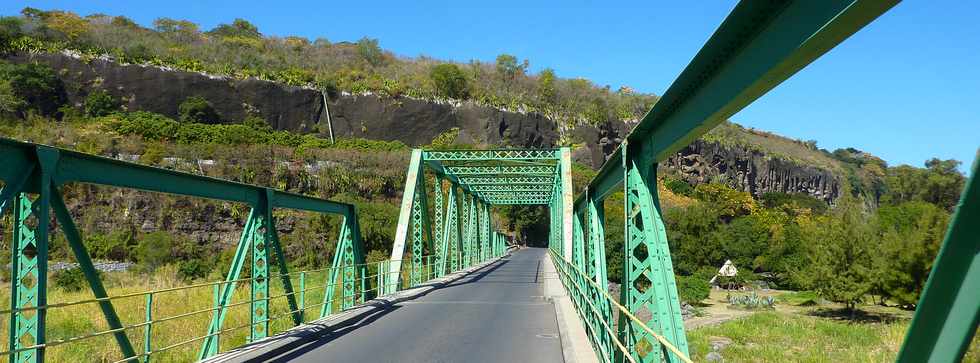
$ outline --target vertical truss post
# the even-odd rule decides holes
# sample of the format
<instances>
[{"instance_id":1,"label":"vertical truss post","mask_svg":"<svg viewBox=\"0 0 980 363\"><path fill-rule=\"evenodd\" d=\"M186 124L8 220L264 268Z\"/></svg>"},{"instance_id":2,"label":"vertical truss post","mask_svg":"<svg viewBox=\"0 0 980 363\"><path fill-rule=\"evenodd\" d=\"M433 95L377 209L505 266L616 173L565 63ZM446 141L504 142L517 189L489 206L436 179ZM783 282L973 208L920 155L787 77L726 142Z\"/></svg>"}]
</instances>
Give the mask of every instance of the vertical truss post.
<instances>
[{"instance_id":1,"label":"vertical truss post","mask_svg":"<svg viewBox=\"0 0 980 363\"><path fill-rule=\"evenodd\" d=\"M11 305L12 309L20 309L46 305L39 301L42 288L39 283L40 273L38 255L39 238L47 238L47 228L40 229L40 220L45 218L35 217L39 215L46 215L46 208L42 208L40 200L32 201L27 194L19 194L14 201L13 206L14 224L12 245L11 282L12 286ZM19 349L39 344L43 341L43 332L38 327L46 310L34 310L32 311L13 311L10 316L9 345L12 349ZM39 349L33 349L11 354L10 362L36 362L41 361ZM29 218L34 223L29 223Z\"/></svg>"},{"instance_id":2,"label":"vertical truss post","mask_svg":"<svg viewBox=\"0 0 980 363\"><path fill-rule=\"evenodd\" d=\"M207 336L202 343L202 347L198 357L199 361L215 355L220 351L218 333L223 325L227 311L227 307L231 302L241 271L257 233L258 225L262 223L254 206L248 216L233 259L224 283L221 284L221 291L217 309L213 312Z\"/></svg>"},{"instance_id":3,"label":"vertical truss post","mask_svg":"<svg viewBox=\"0 0 980 363\"><path fill-rule=\"evenodd\" d=\"M80 233L74 223L62 197L54 185L50 185L51 205L60 224L70 247L96 299L104 299L108 297L107 293L101 281L98 273L85 247ZM129 358L135 357L136 353L110 300L101 300L98 304L110 329L116 330L113 335L124 357Z\"/></svg>"},{"instance_id":4,"label":"vertical truss post","mask_svg":"<svg viewBox=\"0 0 980 363\"><path fill-rule=\"evenodd\" d=\"M457 245L458 237L458 212L456 196L456 185L450 182L449 186L446 206L445 219L441 236L442 238L441 243L439 265L437 266L438 272L437 276L443 276L447 271L447 266L452 271L457 270L457 262L455 257L458 250Z\"/></svg>"},{"instance_id":5,"label":"vertical truss post","mask_svg":"<svg viewBox=\"0 0 980 363\"><path fill-rule=\"evenodd\" d=\"M251 327L249 341L255 341L266 337L268 333L268 299L269 287L268 278L267 227L267 218L263 210L263 206L256 207L257 213L256 230L253 234L251 275L250 308L250 315Z\"/></svg>"},{"instance_id":6,"label":"vertical truss post","mask_svg":"<svg viewBox=\"0 0 980 363\"><path fill-rule=\"evenodd\" d=\"M573 192L571 174L571 159L570 150L567 146L560 149L560 181L558 193L560 199L561 217L561 238L562 254L566 261L571 261L572 248L573 216Z\"/></svg>"},{"instance_id":7,"label":"vertical truss post","mask_svg":"<svg viewBox=\"0 0 980 363\"><path fill-rule=\"evenodd\" d=\"M338 285L338 279L342 289L341 310L347 308L348 290L348 271L354 263L351 239L350 227L347 216L344 215L338 235L338 239L328 279L327 278L323 303L321 306L320 318L323 318L333 313L333 306L336 300L336 288Z\"/></svg>"},{"instance_id":8,"label":"vertical truss post","mask_svg":"<svg viewBox=\"0 0 980 363\"><path fill-rule=\"evenodd\" d=\"M32 172L36 183L37 197L33 200L25 193L18 193L18 186L8 184L4 199L12 198L14 208L11 272L11 309L33 308L47 305L47 277L51 188L58 156L57 150L38 146L35 151L40 168L35 167L23 171L22 180L27 180ZM15 310L10 313L9 346L12 351L46 343L46 333L45 329L47 309ZM44 347L14 353L10 354L10 362L44 362Z\"/></svg>"},{"instance_id":9,"label":"vertical truss post","mask_svg":"<svg viewBox=\"0 0 980 363\"><path fill-rule=\"evenodd\" d=\"M423 178L422 171L422 149L413 149L406 177L394 242L390 258L390 265L387 273L389 281L386 293L397 291L400 285L401 267L403 263L405 247L406 242L409 238L409 230L413 223L413 211L417 197L417 192L418 180Z\"/></svg>"},{"instance_id":10,"label":"vertical truss post","mask_svg":"<svg viewBox=\"0 0 980 363\"><path fill-rule=\"evenodd\" d=\"M592 267L590 276L599 287L607 288L608 282L605 254L604 227L604 211L602 202L591 195L587 195L588 221L588 249L591 259L589 263ZM601 330L604 322L606 326L614 327L610 302L604 296L603 292L592 288L590 297L598 309L599 317L602 321L596 321L594 326ZM599 361L612 361L614 347L610 334L600 333L595 343L600 348L598 352L605 352L605 357Z\"/></svg>"},{"instance_id":11,"label":"vertical truss post","mask_svg":"<svg viewBox=\"0 0 980 363\"><path fill-rule=\"evenodd\" d=\"M980 229L976 224L980 219L980 179L977 174L980 169L980 157L973 164L972 171L955 212L950 221L943 244L935 261L898 357L897 362L956 362L961 361L977 331L980 313L980 256L978 252Z\"/></svg>"},{"instance_id":12,"label":"vertical truss post","mask_svg":"<svg viewBox=\"0 0 980 363\"><path fill-rule=\"evenodd\" d=\"M433 207L433 228L432 226L434 252L436 259L436 264L434 267L434 277L441 277L443 272L439 266L445 266L446 250L444 244L443 236L445 231L445 223L449 216L444 216L444 209L445 205L443 199L443 181L441 175L436 175L433 190L433 201L435 205Z\"/></svg>"},{"instance_id":13,"label":"vertical truss post","mask_svg":"<svg viewBox=\"0 0 980 363\"><path fill-rule=\"evenodd\" d=\"M489 210L485 202L480 202L480 209L482 217L481 224L482 224L481 243L481 262L485 261L489 259L489 247L490 227L490 223Z\"/></svg>"},{"instance_id":14,"label":"vertical truss post","mask_svg":"<svg viewBox=\"0 0 980 363\"><path fill-rule=\"evenodd\" d=\"M266 239L271 246L275 254L278 265L280 278L286 295L287 303L295 326L302 324L302 313L299 309L294 292L291 279L288 273L288 265L280 243L273 213L272 203L275 196L274 190L266 188L264 194L260 195L260 204L264 203Z\"/></svg>"},{"instance_id":15,"label":"vertical truss post","mask_svg":"<svg viewBox=\"0 0 980 363\"><path fill-rule=\"evenodd\" d=\"M633 313L646 309L652 313L648 325L671 342L684 354L688 356L688 346L684 329L670 254L656 190L656 163L634 160L626 151L626 144L621 147L623 151L624 173L626 238L624 256L621 302ZM621 314L619 323L621 338L636 360L646 362L676 362L680 359L672 353L666 352L656 340ZM654 349L642 358L637 354L636 347L641 340Z\"/></svg>"},{"instance_id":16,"label":"vertical truss post","mask_svg":"<svg viewBox=\"0 0 980 363\"><path fill-rule=\"evenodd\" d=\"M366 298L367 282L365 278L367 274L364 253L359 231L360 231L355 209L351 207L344 212L332 264L326 286L323 304L321 305L320 318L326 317L333 312L333 303L336 297L336 287L339 283L342 288L341 311L350 308L357 304L358 299L363 302ZM379 274L382 273L379 266Z\"/></svg>"},{"instance_id":17,"label":"vertical truss post","mask_svg":"<svg viewBox=\"0 0 980 363\"><path fill-rule=\"evenodd\" d=\"M582 217L580 213L573 214L572 233L572 255L571 263L581 270L585 267L584 233L582 225ZM585 311L583 304L586 304L582 291L586 283L582 277L582 274L574 274L571 282L579 288L569 288L569 294L571 294L573 301L578 308L576 309L583 321L588 322L587 317L583 312ZM588 326L585 328L592 328Z\"/></svg>"},{"instance_id":18,"label":"vertical truss post","mask_svg":"<svg viewBox=\"0 0 980 363\"><path fill-rule=\"evenodd\" d=\"M478 198L473 195L470 205L470 221L471 235L469 240L471 256L469 264L471 266L479 262L479 238L480 234L478 212Z\"/></svg>"},{"instance_id":19,"label":"vertical truss post","mask_svg":"<svg viewBox=\"0 0 980 363\"><path fill-rule=\"evenodd\" d=\"M412 213L412 220L413 230L411 287L419 286L424 280L426 251L433 251L432 229L428 216L428 205L424 174L420 168L419 178L417 178L416 197L413 202Z\"/></svg>"},{"instance_id":20,"label":"vertical truss post","mask_svg":"<svg viewBox=\"0 0 980 363\"><path fill-rule=\"evenodd\" d=\"M470 194L464 191L462 195L462 201L460 215L461 234L462 238L460 242L461 246L461 250L460 269L468 267L472 252L469 244L471 235L470 216L470 208L471 198Z\"/></svg>"}]
</instances>

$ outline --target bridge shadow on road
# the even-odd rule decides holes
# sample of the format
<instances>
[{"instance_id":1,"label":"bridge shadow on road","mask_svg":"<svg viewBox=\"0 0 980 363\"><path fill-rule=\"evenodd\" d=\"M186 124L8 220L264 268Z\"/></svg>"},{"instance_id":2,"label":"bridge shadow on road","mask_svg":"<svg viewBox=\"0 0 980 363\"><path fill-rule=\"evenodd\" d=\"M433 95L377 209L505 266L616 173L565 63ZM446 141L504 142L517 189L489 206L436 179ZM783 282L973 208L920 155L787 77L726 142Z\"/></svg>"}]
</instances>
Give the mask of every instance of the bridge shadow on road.
<instances>
[{"instance_id":1,"label":"bridge shadow on road","mask_svg":"<svg viewBox=\"0 0 980 363\"><path fill-rule=\"evenodd\" d=\"M328 324L318 323L309 323L303 328L295 329L259 342L254 345L269 346L275 346L271 350L249 358L244 362L288 362L361 328L401 308L398 304L415 300L437 291L448 288L478 282L494 271L511 262L507 257L467 273L451 281L443 282L429 282L418 287L434 287L423 292L391 300L371 300L358 307L372 309L364 313L358 313L351 317L341 321ZM513 283L529 283L527 282L509 282ZM248 345L242 347L247 351Z\"/></svg>"}]
</instances>

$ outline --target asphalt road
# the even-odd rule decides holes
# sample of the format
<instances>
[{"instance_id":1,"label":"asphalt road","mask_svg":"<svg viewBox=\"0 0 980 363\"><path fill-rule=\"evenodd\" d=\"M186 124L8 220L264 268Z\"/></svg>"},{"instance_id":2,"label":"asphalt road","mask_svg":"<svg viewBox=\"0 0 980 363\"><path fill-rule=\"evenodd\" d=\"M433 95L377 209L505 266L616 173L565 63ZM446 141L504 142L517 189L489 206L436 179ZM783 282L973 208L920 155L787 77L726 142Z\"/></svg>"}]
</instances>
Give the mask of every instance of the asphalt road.
<instances>
[{"instance_id":1,"label":"asphalt road","mask_svg":"<svg viewBox=\"0 0 980 363\"><path fill-rule=\"evenodd\" d=\"M518 251L509 257L476 271L445 286L417 298L399 303L366 319L356 327L328 334L271 359L278 362L563 362L554 306L543 297L544 276L542 272L548 250L531 248Z\"/></svg>"}]
</instances>

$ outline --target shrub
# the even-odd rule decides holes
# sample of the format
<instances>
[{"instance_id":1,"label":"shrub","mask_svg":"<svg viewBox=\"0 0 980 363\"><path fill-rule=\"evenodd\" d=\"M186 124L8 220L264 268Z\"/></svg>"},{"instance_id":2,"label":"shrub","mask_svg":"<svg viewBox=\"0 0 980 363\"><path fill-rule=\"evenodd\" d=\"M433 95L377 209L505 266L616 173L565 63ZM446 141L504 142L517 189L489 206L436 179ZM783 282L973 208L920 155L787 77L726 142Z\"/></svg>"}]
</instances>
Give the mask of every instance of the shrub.
<instances>
[{"instance_id":1,"label":"shrub","mask_svg":"<svg viewBox=\"0 0 980 363\"><path fill-rule=\"evenodd\" d=\"M14 91L9 80L0 80L0 114L15 114L25 103Z\"/></svg>"},{"instance_id":2,"label":"shrub","mask_svg":"<svg viewBox=\"0 0 980 363\"><path fill-rule=\"evenodd\" d=\"M33 111L45 116L58 116L59 108L67 102L67 98L63 83L49 66L37 64L26 64L20 65L0 62L0 79L9 82L13 95L23 102L18 105L15 111L23 118L28 111Z\"/></svg>"},{"instance_id":3,"label":"shrub","mask_svg":"<svg viewBox=\"0 0 980 363\"><path fill-rule=\"evenodd\" d=\"M97 90L90 93L86 98L84 102L84 110L86 115L90 117L99 117L108 115L118 110L120 105L117 100L104 90Z\"/></svg>"},{"instance_id":4,"label":"shrub","mask_svg":"<svg viewBox=\"0 0 980 363\"><path fill-rule=\"evenodd\" d=\"M207 100L199 96L192 96L184 100L179 106L180 121L187 123L193 123L216 124L221 122L220 117L217 112Z\"/></svg>"},{"instance_id":5,"label":"shrub","mask_svg":"<svg viewBox=\"0 0 980 363\"><path fill-rule=\"evenodd\" d=\"M692 304L698 303L708 298L710 293L710 287L709 282L696 275L692 276L687 276L677 275L676 280L678 293L680 300Z\"/></svg>"},{"instance_id":6,"label":"shrub","mask_svg":"<svg viewBox=\"0 0 980 363\"><path fill-rule=\"evenodd\" d=\"M694 188L690 184L683 180L678 179L666 178L664 182L665 187L675 194L687 196L692 196L694 193Z\"/></svg>"},{"instance_id":7,"label":"shrub","mask_svg":"<svg viewBox=\"0 0 980 363\"><path fill-rule=\"evenodd\" d=\"M212 264L201 259L197 258L179 262L178 267L178 276L187 281L203 278L211 271Z\"/></svg>"},{"instance_id":8,"label":"shrub","mask_svg":"<svg viewBox=\"0 0 980 363\"><path fill-rule=\"evenodd\" d=\"M443 96L458 99L464 99L468 98L467 80L462 70L454 64L441 64L432 68L430 76L439 94Z\"/></svg>"},{"instance_id":9,"label":"shrub","mask_svg":"<svg viewBox=\"0 0 980 363\"><path fill-rule=\"evenodd\" d=\"M52 277L56 286L68 291L73 292L81 291L87 285L87 281L81 269L77 267L73 268L61 270L54 273Z\"/></svg>"},{"instance_id":10,"label":"shrub","mask_svg":"<svg viewBox=\"0 0 980 363\"><path fill-rule=\"evenodd\" d=\"M173 237L166 232L160 231L149 233L143 236L139 242L137 248L137 261L141 264L144 269L151 271L160 266L164 265L171 259L173 246L174 242Z\"/></svg>"},{"instance_id":11,"label":"shrub","mask_svg":"<svg viewBox=\"0 0 980 363\"><path fill-rule=\"evenodd\" d=\"M358 55L370 64L374 66L381 66L384 62L384 54L379 45L378 40L365 37L359 40L356 44Z\"/></svg>"},{"instance_id":12,"label":"shrub","mask_svg":"<svg viewBox=\"0 0 980 363\"><path fill-rule=\"evenodd\" d=\"M267 123L265 119L257 116L247 116L243 122L243 126L244 125L254 130L266 132L272 131L272 127Z\"/></svg>"},{"instance_id":13,"label":"shrub","mask_svg":"<svg viewBox=\"0 0 980 363\"><path fill-rule=\"evenodd\" d=\"M221 24L206 33L209 35L225 37L261 38L261 34L256 26L245 20L237 17L232 24Z\"/></svg>"}]
</instances>

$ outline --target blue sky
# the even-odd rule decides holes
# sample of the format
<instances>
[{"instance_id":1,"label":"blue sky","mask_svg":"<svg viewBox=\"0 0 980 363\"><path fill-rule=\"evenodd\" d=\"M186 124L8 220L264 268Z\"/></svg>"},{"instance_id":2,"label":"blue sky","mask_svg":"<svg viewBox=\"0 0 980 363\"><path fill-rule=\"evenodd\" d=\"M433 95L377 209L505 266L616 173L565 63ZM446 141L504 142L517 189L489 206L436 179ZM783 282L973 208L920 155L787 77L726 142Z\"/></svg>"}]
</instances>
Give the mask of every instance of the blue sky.
<instances>
[{"instance_id":1,"label":"blue sky","mask_svg":"<svg viewBox=\"0 0 980 363\"><path fill-rule=\"evenodd\" d=\"M532 72L551 67L561 77L583 77L602 85L628 85L639 91L662 94L734 6L735 1L672 2L620 2L610 5L597 2L563 1L539 2L503 0L470 4L458 1L374 1L366 2L286 1L270 2L232 1L68 1L6 1L0 4L0 13L11 16L25 6L70 10L83 15L97 12L128 16L146 26L159 16L191 20L205 29L242 17L254 23L266 35L296 35L340 41L353 41L365 36L379 39L384 48L406 56L424 55L459 61L474 59L492 61L499 53L509 53L530 61ZM732 118L734 122L798 139L814 139L823 148L856 147L881 157L892 165L905 164L920 166L927 157L954 158L964 162L961 170L967 170L980 144L980 23L975 19L980 10L979 2L942 0L902 3Z\"/></svg>"}]
</instances>

